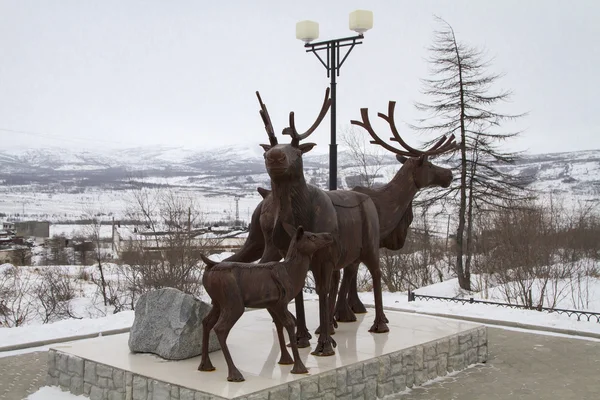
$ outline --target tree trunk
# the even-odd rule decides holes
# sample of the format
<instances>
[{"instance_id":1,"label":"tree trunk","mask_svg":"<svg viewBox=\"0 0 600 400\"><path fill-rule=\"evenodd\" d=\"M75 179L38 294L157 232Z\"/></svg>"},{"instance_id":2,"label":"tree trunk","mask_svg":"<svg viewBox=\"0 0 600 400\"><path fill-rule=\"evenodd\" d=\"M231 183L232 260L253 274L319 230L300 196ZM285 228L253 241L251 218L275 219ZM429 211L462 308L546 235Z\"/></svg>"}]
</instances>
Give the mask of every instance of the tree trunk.
<instances>
[{"instance_id":1,"label":"tree trunk","mask_svg":"<svg viewBox=\"0 0 600 400\"><path fill-rule=\"evenodd\" d=\"M100 260L98 260L98 266L100 274L101 280L102 292L104 304L104 306L108 306L108 300L106 292L106 283L105 278L103 272L103 268Z\"/></svg>"},{"instance_id":2,"label":"tree trunk","mask_svg":"<svg viewBox=\"0 0 600 400\"><path fill-rule=\"evenodd\" d=\"M459 222L457 231L456 270L460 287L465 290L471 290L469 271L465 271L463 264L465 220L466 214L466 197L467 163L466 140L465 115L465 107L464 90L462 72L462 63L459 52L458 46L454 37L454 49L455 47L459 76L460 100L460 125L461 143L460 147L461 153L461 169L460 192Z\"/></svg>"}]
</instances>

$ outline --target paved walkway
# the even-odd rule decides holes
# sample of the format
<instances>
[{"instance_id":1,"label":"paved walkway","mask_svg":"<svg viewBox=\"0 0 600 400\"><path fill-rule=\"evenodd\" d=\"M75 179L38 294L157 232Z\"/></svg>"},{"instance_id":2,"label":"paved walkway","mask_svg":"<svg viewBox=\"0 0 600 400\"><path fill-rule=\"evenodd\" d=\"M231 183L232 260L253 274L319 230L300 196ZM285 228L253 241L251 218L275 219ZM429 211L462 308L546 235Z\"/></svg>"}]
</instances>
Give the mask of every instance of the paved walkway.
<instances>
[{"instance_id":1,"label":"paved walkway","mask_svg":"<svg viewBox=\"0 0 600 400\"><path fill-rule=\"evenodd\" d=\"M509 399L522 400L537 399L585 400L600 399L600 342L541 335L493 328L488 328L488 335L490 356L487 364L474 367L422 388L416 388L395 398L404 400L448 400ZM46 362L46 353L37 352L29 354L0 358L0 399L21 400L45 384Z\"/></svg>"},{"instance_id":2,"label":"paved walkway","mask_svg":"<svg viewBox=\"0 0 600 400\"><path fill-rule=\"evenodd\" d=\"M8 357L0 358L0 399L17 400L22 400L45 384L47 365L47 352L35 352L26 354Z\"/></svg>"},{"instance_id":3,"label":"paved walkway","mask_svg":"<svg viewBox=\"0 0 600 400\"><path fill-rule=\"evenodd\" d=\"M585 400L600 399L600 342L519 332L488 327L489 359L487 364L474 367L438 382L424 387L414 389L398 398L404 400L446 400L457 399L466 400L491 399L531 400L536 399Z\"/></svg>"}]
</instances>

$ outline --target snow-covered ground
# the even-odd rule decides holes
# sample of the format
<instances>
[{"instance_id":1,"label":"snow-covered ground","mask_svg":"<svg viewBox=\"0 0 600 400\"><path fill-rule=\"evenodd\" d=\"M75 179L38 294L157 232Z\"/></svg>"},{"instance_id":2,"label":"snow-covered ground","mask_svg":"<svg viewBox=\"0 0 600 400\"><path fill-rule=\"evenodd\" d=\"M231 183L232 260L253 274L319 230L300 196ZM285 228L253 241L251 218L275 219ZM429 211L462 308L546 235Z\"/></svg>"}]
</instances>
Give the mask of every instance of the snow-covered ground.
<instances>
[{"instance_id":1,"label":"snow-covered ground","mask_svg":"<svg viewBox=\"0 0 600 400\"><path fill-rule=\"evenodd\" d=\"M33 279L39 279L41 269L56 268L70 275L74 283L76 297L69 302L73 318L43 324L39 316L31 313L29 322L25 325L11 328L0 328L0 347L48 340L130 327L134 319L133 311L124 311L113 314L111 307L104 307L98 294L97 286L89 280L78 279L84 271L93 276L96 272L94 266L65 266L61 267L19 267ZM541 328L548 327L587 332L600 333L600 323L595 322L579 321L573 317L552 313L506 308L480 304L461 304L436 300L408 302L407 292L383 292L383 306L419 312L472 317L537 325ZM462 296L504 302L501 287L490 287L483 291L464 294L459 288L457 279L455 278L417 289L417 294L451 297ZM585 291L589 305L588 309L592 311L600 311L600 278L591 277L586 281ZM567 290L572 290L568 282L558 282L564 286L564 295L558 298L556 307L574 309L573 295L567 295ZM374 305L373 292L362 292L358 294L365 304ZM113 279L117 274L116 266L107 264L105 268L106 279ZM539 286L533 284L532 289L534 304L541 294ZM224 258L232 253L223 253L210 256L217 261ZM316 294L307 293L304 297L308 300L317 300ZM481 276L473 275L474 286L480 285ZM204 292L199 297L206 301L211 301ZM6 263L1 268L5 269L11 267Z\"/></svg>"}]
</instances>

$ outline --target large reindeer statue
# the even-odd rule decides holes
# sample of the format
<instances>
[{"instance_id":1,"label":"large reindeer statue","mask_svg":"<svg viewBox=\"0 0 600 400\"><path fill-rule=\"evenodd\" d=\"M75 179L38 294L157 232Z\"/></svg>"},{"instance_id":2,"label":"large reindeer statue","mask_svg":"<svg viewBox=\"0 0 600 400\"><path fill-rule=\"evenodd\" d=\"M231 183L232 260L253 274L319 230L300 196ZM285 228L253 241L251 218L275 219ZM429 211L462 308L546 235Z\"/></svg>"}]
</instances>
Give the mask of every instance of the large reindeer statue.
<instances>
[{"instance_id":1,"label":"large reindeer statue","mask_svg":"<svg viewBox=\"0 0 600 400\"><path fill-rule=\"evenodd\" d=\"M279 259L290 243L290 238L283 226L284 222L293 226L301 225L312 232L331 232L334 238L334 245L316 252L311 263L311 268L319 297L320 327L328 327L331 320L335 294L330 298L333 274L348 265L363 261L372 275L375 296L376 316L370 331L379 333L389 331L383 309L381 289L381 274L379 268L379 221L374 203L367 195L358 192L344 191L324 191L306 183L303 171L302 155L315 147L314 143L302 143L318 126L328 111L331 102L328 89L320 113L314 124L304 133L299 134L296 129L293 111L289 117L289 125L282 133L291 137L291 144L278 144L267 109L257 91L261 108L260 112L270 143L261 145L265 151L264 155L266 168L271 179L272 193L263 200L260 210L253 214L252 225L259 224L263 235L264 248L261 262ZM310 336L306 327L302 292L296 299L296 311L299 345L306 348ZM331 338L329 329L321 329L317 346L312 354L322 356L333 355L335 343ZM258 246L248 246L242 257L257 251ZM254 228L251 235L258 236Z\"/></svg>"},{"instance_id":2,"label":"large reindeer statue","mask_svg":"<svg viewBox=\"0 0 600 400\"><path fill-rule=\"evenodd\" d=\"M382 140L375 132L370 122L367 108L361 108L362 121L351 120L351 124L364 128L372 138L371 143L378 145L395 154L398 161L403 164L390 182L383 186L373 189L358 186L351 190L369 195L377 208L380 225L380 246L392 250L397 250L403 247L409 227L412 221L412 201L419 190L433 186L449 187L453 178L451 170L433 165L427 158L455 150L456 146L454 134L448 138L442 137L436 144L426 151L418 150L408 145L401 137L397 129L394 118L395 102L390 100L388 108L388 114L378 113L378 116L388 123L393 136L390 140L399 143L403 149L398 149ZM349 322L357 320L353 312L365 312L364 306L358 298L356 284L356 277L358 270L358 262L345 269L336 306L335 316L339 322Z\"/></svg>"}]
</instances>

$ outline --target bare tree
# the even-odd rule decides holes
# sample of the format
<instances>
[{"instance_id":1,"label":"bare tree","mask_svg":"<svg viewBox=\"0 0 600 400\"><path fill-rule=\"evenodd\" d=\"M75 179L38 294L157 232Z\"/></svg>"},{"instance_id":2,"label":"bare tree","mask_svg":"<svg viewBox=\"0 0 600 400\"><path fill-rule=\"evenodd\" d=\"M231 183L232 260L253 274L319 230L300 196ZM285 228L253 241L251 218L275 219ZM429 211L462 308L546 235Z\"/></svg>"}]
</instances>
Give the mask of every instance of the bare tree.
<instances>
[{"instance_id":1,"label":"bare tree","mask_svg":"<svg viewBox=\"0 0 600 400\"><path fill-rule=\"evenodd\" d=\"M16 327L26 324L33 313L35 308L30 293L35 283L35 281L31 274L24 272L21 267L16 267L11 265L0 272L0 327Z\"/></svg>"},{"instance_id":2,"label":"bare tree","mask_svg":"<svg viewBox=\"0 0 600 400\"><path fill-rule=\"evenodd\" d=\"M46 323L66 318L79 318L74 316L71 307L70 302L75 296L75 289L72 284L72 281L67 270L58 267L54 268L48 268L40 272L40 283L33 289L33 295L38 304L36 310L43 323Z\"/></svg>"},{"instance_id":3,"label":"bare tree","mask_svg":"<svg viewBox=\"0 0 600 400\"><path fill-rule=\"evenodd\" d=\"M87 220L84 230L88 239L92 241L94 258L95 259L100 277L99 285L102 295L104 306L109 305L109 299L107 291L107 286L108 284L106 278L103 264L107 256L104 250L101 232L102 220L101 222L100 215L104 214L91 206L84 210L85 219Z\"/></svg>"},{"instance_id":4,"label":"bare tree","mask_svg":"<svg viewBox=\"0 0 600 400\"><path fill-rule=\"evenodd\" d=\"M360 178L355 182L348 183L348 186L354 187L359 185L370 188L374 186L375 180L384 166L385 156L385 152L377 146L371 146L364 140L364 136L351 126L342 131L341 139L348 151L353 164L352 171Z\"/></svg>"},{"instance_id":5,"label":"bare tree","mask_svg":"<svg viewBox=\"0 0 600 400\"><path fill-rule=\"evenodd\" d=\"M499 130L500 124L519 118L525 114L505 114L494 111L498 104L509 100L511 91L493 91L492 87L502 75L487 72L490 64L482 50L459 41L452 27L444 19L437 18L442 27L435 33L433 45L429 48L431 55L429 61L433 77L423 80L423 93L429 101L416 103L417 109L428 114L413 128L438 136L429 143L435 143L442 135L455 134L460 137L460 149L457 166L461 172L449 188L437 190L435 194L422 201L425 206L444 200L459 209L458 224L456 231L456 271L461 289L471 289L470 274L473 247L473 216L476 211L492 206L499 206L522 195L523 188L520 182L502 170L502 165L514 163L519 154L501 149L499 144L516 136L521 132L504 132Z\"/></svg>"},{"instance_id":6,"label":"bare tree","mask_svg":"<svg viewBox=\"0 0 600 400\"><path fill-rule=\"evenodd\" d=\"M136 228L137 232L126 244L122 257L124 262L130 265L129 275L125 279L133 297L147 290L164 287L173 287L188 293L198 293L201 287L202 262L200 256L202 252L206 252L219 243L222 239L200 234L204 223L201 213L192 197L178 194L172 189L155 190L139 187L132 192L131 206L128 211L129 219L139 221L140 225Z\"/></svg>"}]
</instances>

